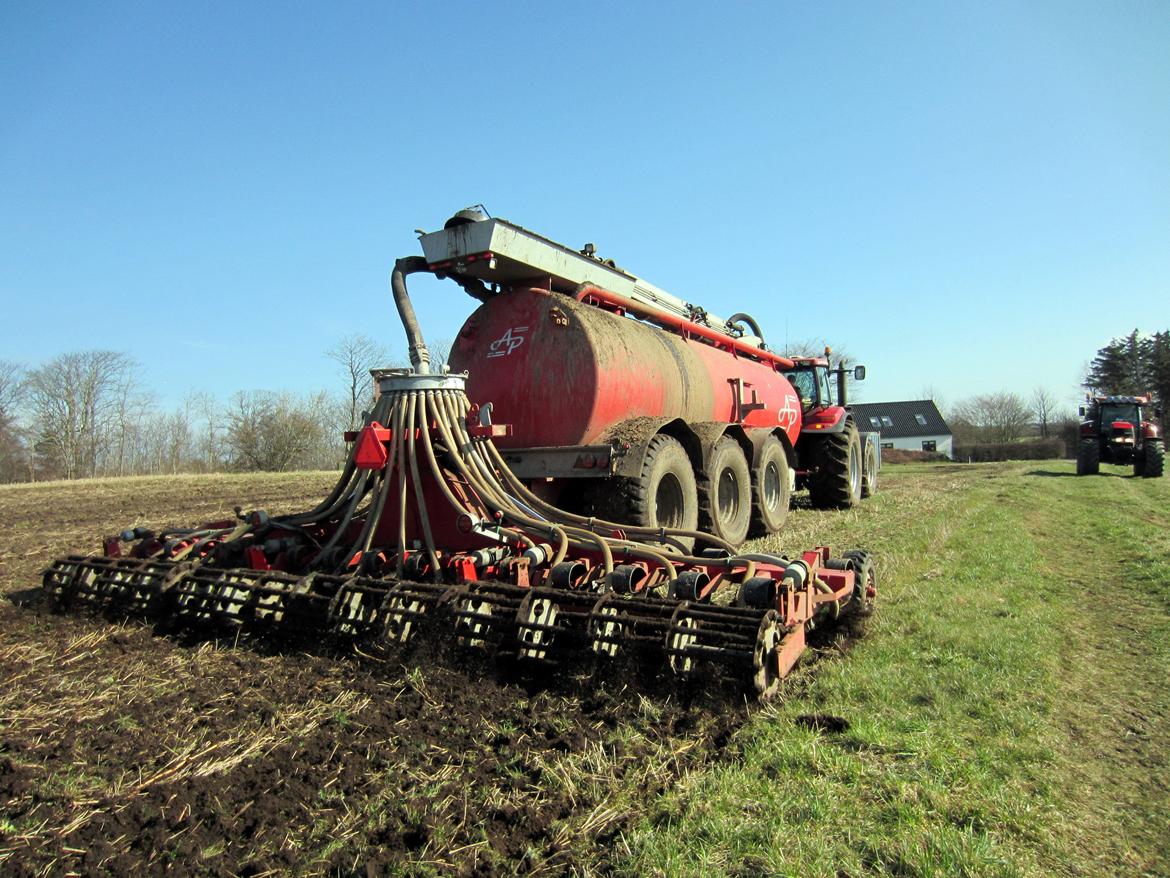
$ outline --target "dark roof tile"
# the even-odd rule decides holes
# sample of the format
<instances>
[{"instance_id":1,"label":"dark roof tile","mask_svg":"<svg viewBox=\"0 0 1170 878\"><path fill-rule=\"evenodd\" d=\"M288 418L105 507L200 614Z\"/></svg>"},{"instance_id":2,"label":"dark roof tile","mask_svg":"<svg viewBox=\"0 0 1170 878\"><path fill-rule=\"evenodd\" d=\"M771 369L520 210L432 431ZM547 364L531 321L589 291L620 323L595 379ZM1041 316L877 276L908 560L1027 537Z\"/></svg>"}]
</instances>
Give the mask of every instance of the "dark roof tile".
<instances>
[{"instance_id":1,"label":"dark roof tile","mask_svg":"<svg viewBox=\"0 0 1170 878\"><path fill-rule=\"evenodd\" d=\"M859 403L849 406L861 431L879 431L885 439L908 438L929 436L952 435L950 430L933 400L914 400L889 402ZM886 426L882 420L887 417L893 426ZM875 426L871 419L875 418L880 426Z\"/></svg>"}]
</instances>

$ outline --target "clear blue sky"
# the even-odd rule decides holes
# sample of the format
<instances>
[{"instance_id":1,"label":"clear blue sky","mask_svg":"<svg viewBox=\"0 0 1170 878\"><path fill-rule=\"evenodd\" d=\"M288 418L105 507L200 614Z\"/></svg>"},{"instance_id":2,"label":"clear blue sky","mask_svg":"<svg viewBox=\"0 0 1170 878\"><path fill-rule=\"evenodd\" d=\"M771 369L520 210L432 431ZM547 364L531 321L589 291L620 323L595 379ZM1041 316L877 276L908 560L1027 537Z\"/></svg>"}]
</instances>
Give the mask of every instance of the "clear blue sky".
<instances>
[{"instance_id":1,"label":"clear blue sky","mask_svg":"<svg viewBox=\"0 0 1170 878\"><path fill-rule=\"evenodd\" d=\"M1170 2L985 2L969 3L707 3L47 4L4 2L0 14L0 357L36 364L59 352L97 346L132 353L164 403L177 402L188 390L317 389L337 381L322 352L340 336L360 330L404 351L387 284L393 258L419 252L413 229L434 227L471 202L570 245L596 241L600 252L652 282L720 313L751 311L774 342L827 335L870 367L865 399L913 398L930 385L949 403L978 392L1047 386L1072 405L1087 358L1114 334L1170 327ZM416 283L418 311L430 337L452 337L474 304L454 284Z\"/></svg>"}]
</instances>

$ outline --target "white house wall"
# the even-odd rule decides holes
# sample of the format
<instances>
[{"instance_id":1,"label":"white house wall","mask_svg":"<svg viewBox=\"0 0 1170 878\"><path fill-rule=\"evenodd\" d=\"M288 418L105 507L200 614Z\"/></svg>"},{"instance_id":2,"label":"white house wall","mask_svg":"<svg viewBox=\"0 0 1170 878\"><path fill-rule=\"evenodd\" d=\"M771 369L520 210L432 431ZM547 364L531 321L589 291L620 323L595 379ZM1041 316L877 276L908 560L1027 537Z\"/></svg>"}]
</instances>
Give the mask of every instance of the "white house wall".
<instances>
[{"instance_id":1,"label":"white house wall","mask_svg":"<svg viewBox=\"0 0 1170 878\"><path fill-rule=\"evenodd\" d=\"M936 436L924 436L905 438L888 438L882 437L881 442L883 447L891 446L895 449L913 451L923 451L922 443L932 441L936 442L936 451L949 457L953 457L952 435L938 435Z\"/></svg>"}]
</instances>

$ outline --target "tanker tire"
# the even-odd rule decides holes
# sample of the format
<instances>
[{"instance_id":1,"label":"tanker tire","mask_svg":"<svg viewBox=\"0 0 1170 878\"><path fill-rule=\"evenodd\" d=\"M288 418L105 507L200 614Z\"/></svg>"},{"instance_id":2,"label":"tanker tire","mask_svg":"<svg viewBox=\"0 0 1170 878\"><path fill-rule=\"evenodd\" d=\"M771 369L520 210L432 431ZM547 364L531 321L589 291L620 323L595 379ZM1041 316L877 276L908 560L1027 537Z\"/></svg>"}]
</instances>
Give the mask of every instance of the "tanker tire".
<instances>
[{"instance_id":1,"label":"tanker tire","mask_svg":"<svg viewBox=\"0 0 1170 878\"><path fill-rule=\"evenodd\" d=\"M1144 444L1144 451L1143 455L1145 463L1144 470L1142 474L1144 478L1161 478L1164 473L1164 444L1162 439L1148 439Z\"/></svg>"},{"instance_id":2,"label":"tanker tire","mask_svg":"<svg viewBox=\"0 0 1170 878\"><path fill-rule=\"evenodd\" d=\"M879 466L879 455L876 443L872 439L866 443L863 458L861 497L866 498L870 497L877 492L877 474Z\"/></svg>"},{"instance_id":3,"label":"tanker tire","mask_svg":"<svg viewBox=\"0 0 1170 878\"><path fill-rule=\"evenodd\" d=\"M646 527L688 530L698 530L698 497L695 477L690 460L681 444L669 435L658 434L648 443L639 479L623 479L622 500L625 508L623 517L637 525ZM678 539L688 549L693 548L693 539ZM665 513L665 520L659 521L660 512Z\"/></svg>"},{"instance_id":4,"label":"tanker tire","mask_svg":"<svg viewBox=\"0 0 1170 878\"><path fill-rule=\"evenodd\" d=\"M787 520L791 494L790 490L791 482L789 462L782 442L774 435L765 439L760 449L759 458L752 475L752 514L749 536L758 537L780 531Z\"/></svg>"},{"instance_id":5,"label":"tanker tire","mask_svg":"<svg viewBox=\"0 0 1170 878\"><path fill-rule=\"evenodd\" d=\"M1099 474L1100 449L1096 440L1081 441L1077 457L1076 472L1078 476Z\"/></svg>"},{"instance_id":6,"label":"tanker tire","mask_svg":"<svg viewBox=\"0 0 1170 878\"><path fill-rule=\"evenodd\" d=\"M698 479L699 528L733 545L738 545L746 539L751 519L752 508L751 475L748 462L740 445L731 436L723 435L714 446L705 473Z\"/></svg>"},{"instance_id":7,"label":"tanker tire","mask_svg":"<svg viewBox=\"0 0 1170 878\"><path fill-rule=\"evenodd\" d=\"M861 472L862 468L860 438L855 424L851 422L839 433L822 436L813 449L814 472L809 476L810 501L815 509L840 509L849 508L859 503L861 492Z\"/></svg>"}]
</instances>

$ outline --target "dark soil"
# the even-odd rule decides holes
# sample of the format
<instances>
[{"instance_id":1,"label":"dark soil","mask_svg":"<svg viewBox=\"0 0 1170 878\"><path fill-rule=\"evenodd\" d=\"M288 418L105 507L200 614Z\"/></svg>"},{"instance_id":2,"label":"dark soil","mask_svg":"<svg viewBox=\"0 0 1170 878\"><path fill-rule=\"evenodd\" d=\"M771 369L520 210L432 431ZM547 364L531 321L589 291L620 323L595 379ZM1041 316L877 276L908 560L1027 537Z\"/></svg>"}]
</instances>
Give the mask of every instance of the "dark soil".
<instances>
[{"instance_id":1,"label":"dark soil","mask_svg":"<svg viewBox=\"0 0 1170 878\"><path fill-rule=\"evenodd\" d=\"M105 487L48 502L33 489L4 495L10 520L0 589L18 599L0 606L0 867L4 875L323 874L340 875L437 874L473 875L562 874L611 871L614 842L624 828L641 819L640 804L673 783L681 774L720 756L748 712L742 700L643 678L635 687L619 670L600 681L566 667L528 674L443 646L420 655L338 656L328 646L162 636L140 623L49 613L29 590L43 564L137 518L164 523L194 519L232 505L241 486L223 478L209 482L152 480ZM311 497L328 482L296 485ZM20 516L22 503L38 509L35 518Z\"/></svg>"}]
</instances>

